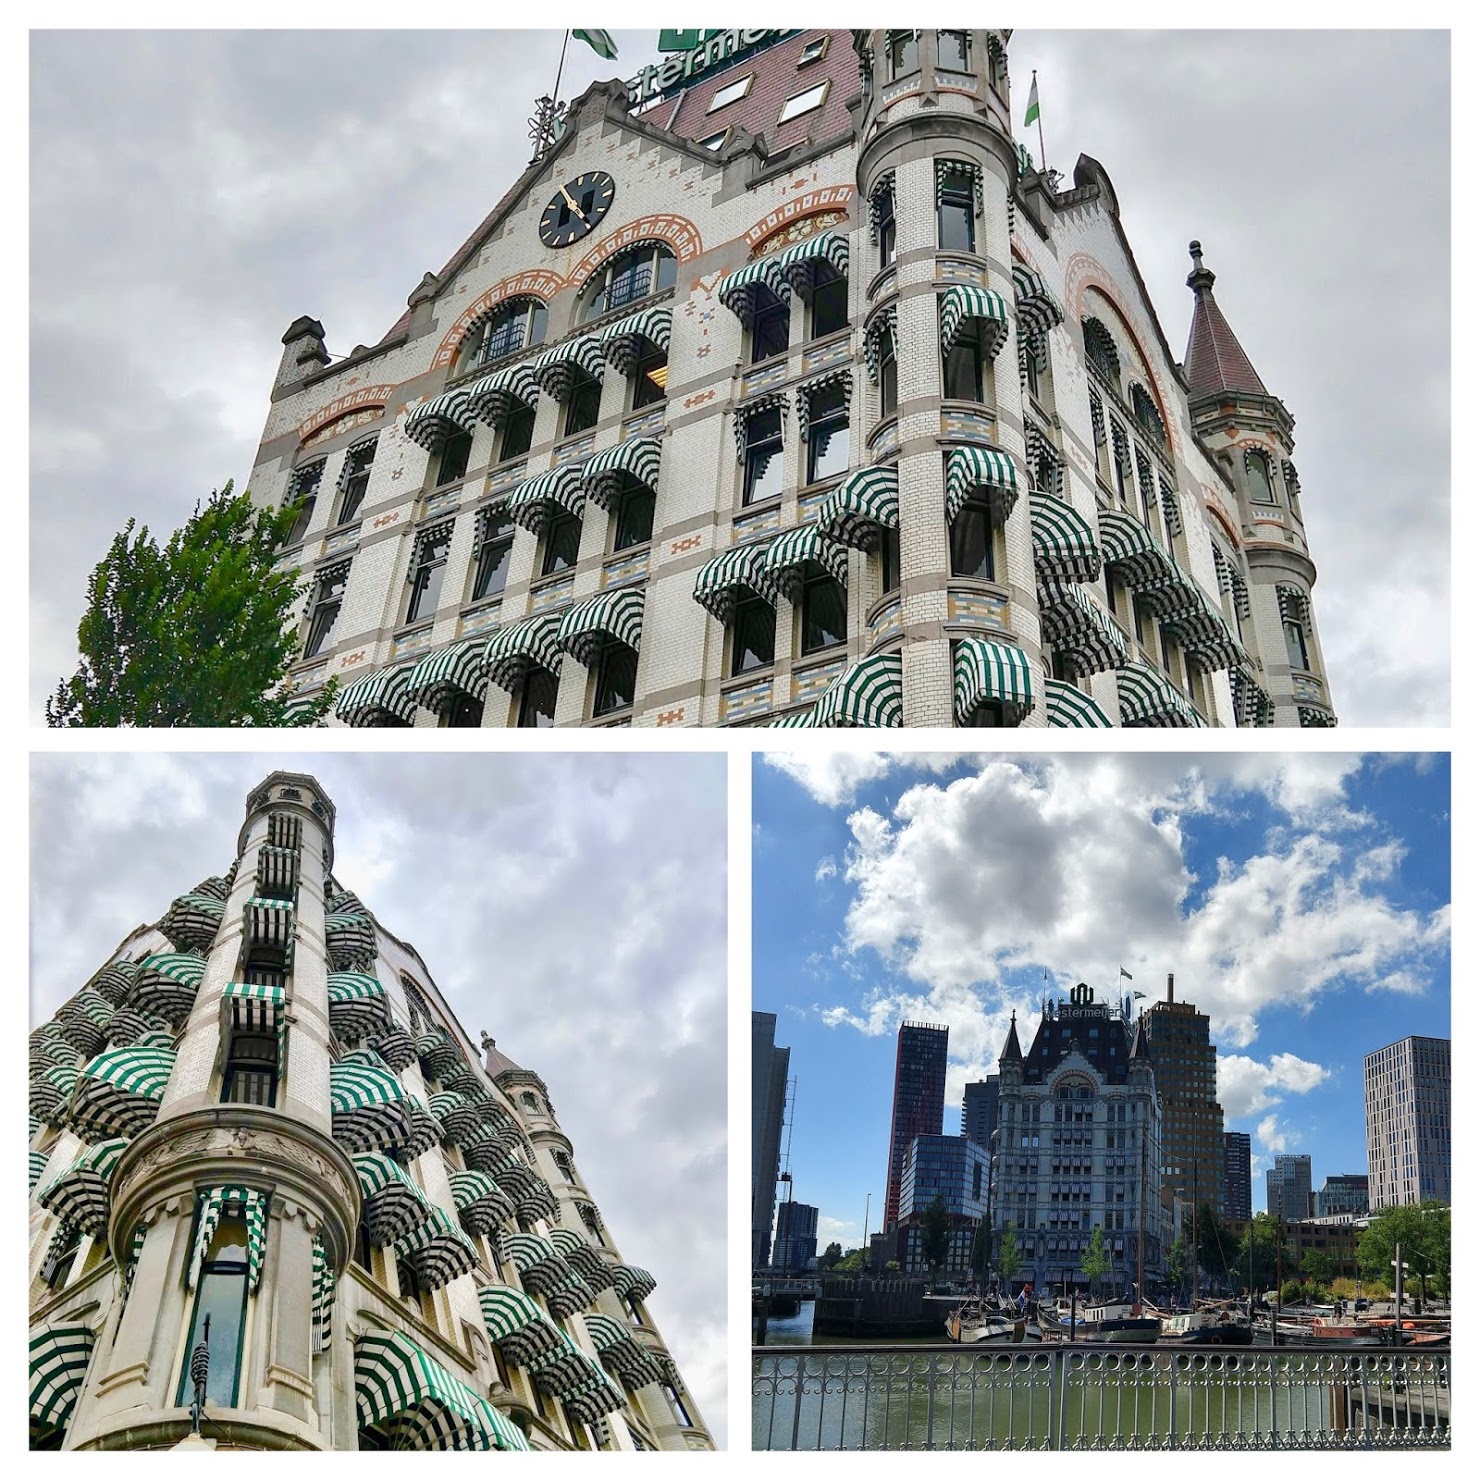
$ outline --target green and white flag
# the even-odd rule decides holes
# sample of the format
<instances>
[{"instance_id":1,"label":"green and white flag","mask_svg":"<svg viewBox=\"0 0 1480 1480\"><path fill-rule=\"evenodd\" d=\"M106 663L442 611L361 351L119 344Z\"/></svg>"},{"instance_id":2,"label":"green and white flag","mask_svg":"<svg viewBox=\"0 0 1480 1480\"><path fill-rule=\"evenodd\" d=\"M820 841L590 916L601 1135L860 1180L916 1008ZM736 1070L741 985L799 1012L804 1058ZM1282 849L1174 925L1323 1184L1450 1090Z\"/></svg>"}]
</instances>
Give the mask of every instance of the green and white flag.
<instances>
[{"instance_id":1,"label":"green and white flag","mask_svg":"<svg viewBox=\"0 0 1480 1480\"><path fill-rule=\"evenodd\" d=\"M617 47L609 31L603 30L592 30L574 29L571 34L577 39L586 42L601 57L608 60L616 59Z\"/></svg>"},{"instance_id":2,"label":"green and white flag","mask_svg":"<svg viewBox=\"0 0 1480 1480\"><path fill-rule=\"evenodd\" d=\"M1028 104L1024 122L1025 127L1032 124L1039 116L1039 102L1037 81L1035 75L1031 86ZM584 33L575 33L579 35Z\"/></svg>"}]
</instances>

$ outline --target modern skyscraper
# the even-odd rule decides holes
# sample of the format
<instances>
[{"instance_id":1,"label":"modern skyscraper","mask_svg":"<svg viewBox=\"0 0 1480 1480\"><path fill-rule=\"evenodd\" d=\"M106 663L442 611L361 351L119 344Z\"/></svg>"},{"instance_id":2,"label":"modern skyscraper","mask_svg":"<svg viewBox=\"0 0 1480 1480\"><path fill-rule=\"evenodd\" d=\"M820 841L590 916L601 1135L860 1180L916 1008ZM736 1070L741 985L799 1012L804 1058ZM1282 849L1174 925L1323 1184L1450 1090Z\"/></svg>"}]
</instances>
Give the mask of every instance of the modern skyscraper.
<instances>
[{"instance_id":1,"label":"modern skyscraper","mask_svg":"<svg viewBox=\"0 0 1480 1480\"><path fill-rule=\"evenodd\" d=\"M1409 1036L1364 1057L1364 1087L1370 1208L1375 1212L1389 1206L1433 1200L1449 1203L1451 1196L1451 1094L1450 1039Z\"/></svg>"},{"instance_id":2,"label":"modern skyscraper","mask_svg":"<svg viewBox=\"0 0 1480 1480\"><path fill-rule=\"evenodd\" d=\"M819 1212L817 1207L787 1199L778 1204L776 1220L776 1238L770 1262L773 1268L783 1271L804 1271L817 1253L817 1231Z\"/></svg>"},{"instance_id":3,"label":"modern skyscraper","mask_svg":"<svg viewBox=\"0 0 1480 1480\"><path fill-rule=\"evenodd\" d=\"M993 1074L983 1080L965 1084L963 1096L961 1134L990 1152L992 1134L996 1126L999 1077Z\"/></svg>"},{"instance_id":4,"label":"modern skyscraper","mask_svg":"<svg viewBox=\"0 0 1480 1480\"><path fill-rule=\"evenodd\" d=\"M1314 1194L1314 1212L1316 1217L1328 1217L1343 1214L1365 1214L1369 1207L1369 1178L1364 1174L1328 1175L1323 1184Z\"/></svg>"},{"instance_id":5,"label":"modern skyscraper","mask_svg":"<svg viewBox=\"0 0 1480 1480\"><path fill-rule=\"evenodd\" d=\"M1248 1133L1225 1132L1223 1136L1222 1215L1227 1220L1248 1220L1252 1217L1251 1194L1251 1142Z\"/></svg>"},{"instance_id":6,"label":"modern skyscraper","mask_svg":"<svg viewBox=\"0 0 1480 1480\"><path fill-rule=\"evenodd\" d=\"M991 1172L989 1151L966 1137L941 1135L916 1137L907 1148L901 1184L899 1221L890 1237L891 1256L899 1261L906 1275L929 1274L933 1272L924 1254L921 1239L925 1213L937 1196L943 1201L950 1224L948 1251L941 1265L942 1272L953 1279L969 1276L970 1260L978 1229L987 1209Z\"/></svg>"},{"instance_id":7,"label":"modern skyscraper","mask_svg":"<svg viewBox=\"0 0 1480 1480\"><path fill-rule=\"evenodd\" d=\"M898 1033L883 1227L887 1234L898 1222L901 1181L908 1144L918 1136L938 1136L942 1133L948 1033L945 1027L905 1022Z\"/></svg>"},{"instance_id":8,"label":"modern skyscraper","mask_svg":"<svg viewBox=\"0 0 1480 1480\"><path fill-rule=\"evenodd\" d=\"M1311 1157L1307 1154L1281 1154L1276 1156L1274 1165L1266 1171L1266 1211L1288 1222L1302 1220L1311 1216L1312 1180Z\"/></svg>"},{"instance_id":9,"label":"modern skyscraper","mask_svg":"<svg viewBox=\"0 0 1480 1480\"><path fill-rule=\"evenodd\" d=\"M579 1169L545 1082L483 1036L481 1057L455 1019L417 951L386 930L335 871L335 807L313 776L276 772L251 794L230 867L175 898L157 924L138 927L30 1043L30 1354L32 1447L50 1449L163 1449L186 1439L197 1381L204 1387L204 1433L221 1447L276 1450L707 1449L713 1446L646 1304L656 1280L623 1260Z\"/></svg>"},{"instance_id":10,"label":"modern skyscraper","mask_svg":"<svg viewBox=\"0 0 1480 1480\"><path fill-rule=\"evenodd\" d=\"M1162 1149L1161 1186L1182 1200L1206 1202L1221 1212L1223 1149L1223 1110L1217 1099L1217 1052L1209 1037L1209 1018L1190 1003L1174 1001L1172 975L1168 974L1165 1000L1152 1005L1141 1014L1148 1052L1154 1067L1162 1115Z\"/></svg>"},{"instance_id":11,"label":"modern skyscraper","mask_svg":"<svg viewBox=\"0 0 1480 1480\"><path fill-rule=\"evenodd\" d=\"M751 1268L765 1268L771 1251L789 1065L789 1049L775 1046L776 1014L752 1012L752 1229Z\"/></svg>"}]
</instances>

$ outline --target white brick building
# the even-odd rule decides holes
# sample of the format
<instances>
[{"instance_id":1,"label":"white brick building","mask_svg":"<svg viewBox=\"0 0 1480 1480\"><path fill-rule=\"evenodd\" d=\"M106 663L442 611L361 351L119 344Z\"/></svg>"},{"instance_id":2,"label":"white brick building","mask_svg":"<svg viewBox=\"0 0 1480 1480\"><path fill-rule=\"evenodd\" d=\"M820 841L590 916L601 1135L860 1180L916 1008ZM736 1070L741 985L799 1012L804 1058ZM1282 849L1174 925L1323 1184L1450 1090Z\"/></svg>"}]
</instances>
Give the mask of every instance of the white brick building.
<instances>
[{"instance_id":1,"label":"white brick building","mask_svg":"<svg viewBox=\"0 0 1480 1480\"><path fill-rule=\"evenodd\" d=\"M322 326L306 317L291 325L250 487L259 504L315 495L287 554L310 578L299 686L340 680L339 719L350 724L1321 725L1335 723L1309 594L1316 576L1302 524L1288 412L1265 388L1218 309L1198 252L1187 364L1175 359L1141 281L1105 170L1084 155L1063 190L1012 139L1006 32L733 31L653 79L595 85L570 107L566 131L518 181L379 343L329 365Z\"/></svg>"}]
</instances>

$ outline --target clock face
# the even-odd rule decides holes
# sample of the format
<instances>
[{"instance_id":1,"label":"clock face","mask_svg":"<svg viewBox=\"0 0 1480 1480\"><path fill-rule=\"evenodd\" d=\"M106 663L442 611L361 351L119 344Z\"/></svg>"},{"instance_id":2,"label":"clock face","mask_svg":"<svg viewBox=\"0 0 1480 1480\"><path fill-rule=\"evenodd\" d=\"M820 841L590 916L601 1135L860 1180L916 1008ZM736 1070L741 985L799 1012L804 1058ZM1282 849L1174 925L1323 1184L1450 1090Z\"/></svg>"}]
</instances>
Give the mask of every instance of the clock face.
<instances>
[{"instance_id":1,"label":"clock face","mask_svg":"<svg viewBox=\"0 0 1480 1480\"><path fill-rule=\"evenodd\" d=\"M548 247L559 248L567 246L588 234L603 218L614 200L615 184L609 173L592 171L580 175L563 186L550 201L542 215L539 227L540 238Z\"/></svg>"}]
</instances>

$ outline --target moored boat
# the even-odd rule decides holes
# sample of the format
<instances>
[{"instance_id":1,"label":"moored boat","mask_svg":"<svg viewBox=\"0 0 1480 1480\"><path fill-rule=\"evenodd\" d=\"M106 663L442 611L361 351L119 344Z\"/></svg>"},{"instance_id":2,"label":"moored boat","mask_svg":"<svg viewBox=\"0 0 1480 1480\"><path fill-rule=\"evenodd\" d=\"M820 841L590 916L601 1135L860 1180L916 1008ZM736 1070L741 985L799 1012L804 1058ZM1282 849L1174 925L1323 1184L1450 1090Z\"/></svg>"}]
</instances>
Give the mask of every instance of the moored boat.
<instances>
[{"instance_id":1,"label":"moored boat","mask_svg":"<svg viewBox=\"0 0 1480 1480\"><path fill-rule=\"evenodd\" d=\"M1156 1342L1160 1338L1162 1323L1158 1317L1144 1314L1141 1306L1122 1302L1086 1307L1083 1317L1083 1337L1089 1341L1148 1344Z\"/></svg>"},{"instance_id":2,"label":"moored boat","mask_svg":"<svg viewBox=\"0 0 1480 1480\"><path fill-rule=\"evenodd\" d=\"M1042 1342L1043 1334L1039 1323L1025 1312L1017 1313L990 1306L985 1301L977 1300L965 1303L946 1318L945 1327L949 1340L964 1344L1016 1344Z\"/></svg>"}]
</instances>

